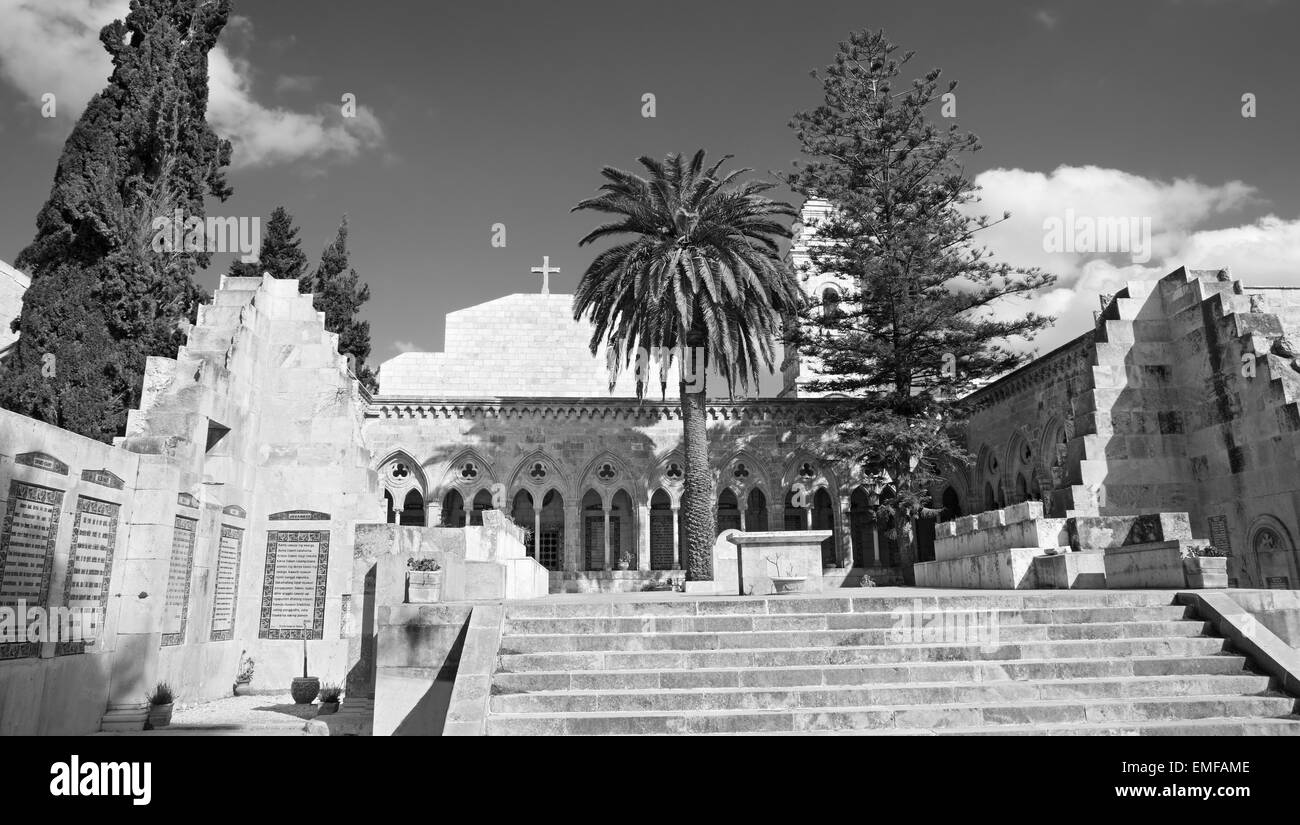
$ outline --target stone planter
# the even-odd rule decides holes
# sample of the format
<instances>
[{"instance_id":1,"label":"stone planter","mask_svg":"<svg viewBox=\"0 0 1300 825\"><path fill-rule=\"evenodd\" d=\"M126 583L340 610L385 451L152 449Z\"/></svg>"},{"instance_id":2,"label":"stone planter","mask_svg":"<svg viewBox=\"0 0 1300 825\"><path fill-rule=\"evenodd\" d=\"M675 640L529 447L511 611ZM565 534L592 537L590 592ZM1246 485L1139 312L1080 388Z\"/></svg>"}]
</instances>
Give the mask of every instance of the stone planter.
<instances>
[{"instance_id":1,"label":"stone planter","mask_svg":"<svg viewBox=\"0 0 1300 825\"><path fill-rule=\"evenodd\" d=\"M416 604L426 604L435 603L440 600L442 570L437 571L407 571L407 603Z\"/></svg>"},{"instance_id":2,"label":"stone planter","mask_svg":"<svg viewBox=\"0 0 1300 825\"><path fill-rule=\"evenodd\" d=\"M625 571L629 569L630 565L629 561L621 561L617 563L617 569L621 571Z\"/></svg>"},{"instance_id":3,"label":"stone planter","mask_svg":"<svg viewBox=\"0 0 1300 825\"><path fill-rule=\"evenodd\" d=\"M174 704L172 703L157 705L150 705L147 717L147 727L150 729L161 729L169 726L172 719Z\"/></svg>"},{"instance_id":4,"label":"stone planter","mask_svg":"<svg viewBox=\"0 0 1300 825\"><path fill-rule=\"evenodd\" d=\"M310 704L314 702L320 690L320 680L316 677L297 677L292 680L291 691L292 699L298 704Z\"/></svg>"},{"instance_id":5,"label":"stone planter","mask_svg":"<svg viewBox=\"0 0 1300 825\"><path fill-rule=\"evenodd\" d=\"M251 681L237 681L233 686L233 696L246 696L251 694Z\"/></svg>"},{"instance_id":6,"label":"stone planter","mask_svg":"<svg viewBox=\"0 0 1300 825\"><path fill-rule=\"evenodd\" d=\"M1188 589L1205 589L1228 588L1227 557L1194 557L1182 559Z\"/></svg>"},{"instance_id":7,"label":"stone planter","mask_svg":"<svg viewBox=\"0 0 1300 825\"><path fill-rule=\"evenodd\" d=\"M320 716L336 714L341 704L337 702L322 702L319 707L317 715Z\"/></svg>"},{"instance_id":8,"label":"stone planter","mask_svg":"<svg viewBox=\"0 0 1300 825\"><path fill-rule=\"evenodd\" d=\"M776 594L795 593L803 592L807 579L807 577L772 577L772 581Z\"/></svg>"}]
</instances>

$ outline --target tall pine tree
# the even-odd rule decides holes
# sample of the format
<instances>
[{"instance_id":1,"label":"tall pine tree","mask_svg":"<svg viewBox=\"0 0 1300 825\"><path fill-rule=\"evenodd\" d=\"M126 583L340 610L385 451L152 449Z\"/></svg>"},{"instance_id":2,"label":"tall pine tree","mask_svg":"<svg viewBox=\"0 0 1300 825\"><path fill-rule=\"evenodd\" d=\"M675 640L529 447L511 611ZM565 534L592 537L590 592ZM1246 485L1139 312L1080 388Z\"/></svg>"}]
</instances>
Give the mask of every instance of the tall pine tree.
<instances>
[{"instance_id":1,"label":"tall pine tree","mask_svg":"<svg viewBox=\"0 0 1300 825\"><path fill-rule=\"evenodd\" d=\"M912 54L901 55L882 32L858 32L841 44L834 63L821 74L825 102L815 110L797 114L792 124L809 162L798 164L788 183L804 195L829 200L833 214L815 229L810 248L811 270L839 274L845 283L841 302L829 312L809 302L798 323L790 324L788 344L821 361L820 376L809 389L845 393L858 403L840 406L842 417L828 434L827 451L832 457L853 462L895 485L897 496L880 504L879 516L892 525L900 561L908 573L915 558L914 518L933 515L927 492L949 464L970 461L958 428L968 414L959 399L982 382L1025 363L1032 355L1010 347L1013 339L1028 340L1053 321L1033 312L995 314L990 310L1011 296L1028 295L1054 282L1052 275L993 262L975 238L991 222L970 212L978 196L962 165L963 156L980 148L977 138L952 124L943 129L930 120L930 110L943 103L937 68L908 83L896 82Z\"/></svg>"},{"instance_id":2,"label":"tall pine tree","mask_svg":"<svg viewBox=\"0 0 1300 825\"><path fill-rule=\"evenodd\" d=\"M377 391L378 384L374 374L365 363L371 351L369 322L357 318L361 307L371 297L368 285L358 285L360 279L355 269L351 268L347 246L348 224L346 214L340 224L336 238L323 250L321 262L309 281L303 284L303 291L311 291L314 295L314 308L325 313L326 329L339 334L339 353L354 355L357 378L372 392Z\"/></svg>"},{"instance_id":3,"label":"tall pine tree","mask_svg":"<svg viewBox=\"0 0 1300 825\"><path fill-rule=\"evenodd\" d=\"M298 230L291 215L282 205L273 210L262 239L258 262L246 263L237 259L231 263L228 274L237 277L259 277L265 273L276 279L303 279L308 269L308 259L302 248Z\"/></svg>"},{"instance_id":4,"label":"tall pine tree","mask_svg":"<svg viewBox=\"0 0 1300 825\"><path fill-rule=\"evenodd\" d=\"M174 356L181 341L180 325L191 318L202 297L191 276L210 261L206 252L155 251L155 219L181 213L186 218L204 218L207 195L223 200L231 194L222 172L229 163L231 144L218 138L205 119L208 100L208 57L229 17L229 0L133 0L128 17L105 26L99 38L114 63L108 86L90 101L65 144L48 201L37 216L37 236L14 263L33 278L14 328L21 336L0 380L0 405L105 442L122 430L126 411L138 404L147 356Z\"/></svg>"}]
</instances>

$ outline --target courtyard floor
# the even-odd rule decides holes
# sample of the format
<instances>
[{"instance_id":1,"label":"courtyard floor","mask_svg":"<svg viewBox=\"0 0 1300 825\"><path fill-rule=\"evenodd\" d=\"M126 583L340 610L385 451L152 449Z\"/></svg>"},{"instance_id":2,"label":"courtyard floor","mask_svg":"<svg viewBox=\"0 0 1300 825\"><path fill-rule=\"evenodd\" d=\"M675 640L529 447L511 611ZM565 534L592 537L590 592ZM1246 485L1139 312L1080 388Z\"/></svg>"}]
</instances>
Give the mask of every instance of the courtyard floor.
<instances>
[{"instance_id":1,"label":"courtyard floor","mask_svg":"<svg viewBox=\"0 0 1300 825\"><path fill-rule=\"evenodd\" d=\"M316 716L319 705L296 705L287 692L281 695L232 696L176 710L169 728L129 733L100 733L99 736L181 736L185 735L290 736L303 736L305 724Z\"/></svg>"}]
</instances>

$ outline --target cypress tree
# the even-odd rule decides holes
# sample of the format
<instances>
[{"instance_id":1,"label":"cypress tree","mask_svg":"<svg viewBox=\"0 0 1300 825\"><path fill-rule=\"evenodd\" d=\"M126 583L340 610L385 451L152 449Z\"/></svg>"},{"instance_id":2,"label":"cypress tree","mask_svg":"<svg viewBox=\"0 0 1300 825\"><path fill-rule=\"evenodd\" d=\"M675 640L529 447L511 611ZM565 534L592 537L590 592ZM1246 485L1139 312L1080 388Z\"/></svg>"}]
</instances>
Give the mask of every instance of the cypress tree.
<instances>
[{"instance_id":1,"label":"cypress tree","mask_svg":"<svg viewBox=\"0 0 1300 825\"><path fill-rule=\"evenodd\" d=\"M264 272L277 279L303 278L308 269L308 259L302 248L298 230L292 217L282 205L274 209L266 227L260 248L259 261L248 264L237 259L230 266L229 275L239 277L260 277Z\"/></svg>"},{"instance_id":2,"label":"cypress tree","mask_svg":"<svg viewBox=\"0 0 1300 825\"><path fill-rule=\"evenodd\" d=\"M123 430L125 411L138 405L147 356L174 356L182 340L181 325L191 319L203 295L192 280L195 269L208 266L209 254L159 246L157 218L205 218L204 201L210 195L225 200L231 193L222 172L229 164L231 144L218 138L205 119L208 99L208 57L228 19L230 0L135 0L127 17L107 25L99 36L114 65L107 87L90 101L64 146L48 201L37 216L37 236L14 263L33 277L15 328L21 336L0 378L0 404L9 409L106 442Z\"/></svg>"},{"instance_id":3,"label":"cypress tree","mask_svg":"<svg viewBox=\"0 0 1300 825\"><path fill-rule=\"evenodd\" d=\"M372 392L377 391L378 383L373 373L365 363L371 351L369 322L357 318L361 307L371 297L368 285L360 284L356 270L350 267L350 256L347 248L348 224L346 214L340 224L336 238L323 251L320 264L308 283L303 284L304 291L310 290L314 295L314 308L325 313L327 330L339 334L339 353L355 356L356 376Z\"/></svg>"}]
</instances>

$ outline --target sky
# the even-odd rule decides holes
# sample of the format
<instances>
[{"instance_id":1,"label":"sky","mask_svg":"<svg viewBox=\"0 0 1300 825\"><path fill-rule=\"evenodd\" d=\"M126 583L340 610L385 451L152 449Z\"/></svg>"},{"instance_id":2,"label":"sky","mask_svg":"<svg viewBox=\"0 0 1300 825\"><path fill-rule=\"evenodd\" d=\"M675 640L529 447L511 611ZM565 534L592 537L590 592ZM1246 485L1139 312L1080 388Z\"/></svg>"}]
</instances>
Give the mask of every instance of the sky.
<instances>
[{"instance_id":1,"label":"sky","mask_svg":"<svg viewBox=\"0 0 1300 825\"><path fill-rule=\"evenodd\" d=\"M1300 285L1300 96L1294 35L1300 28L1300 3L1194 0L999 2L700 0L519 2L411 0L233 0L233 16L210 59L210 123L234 143L233 198L208 204L208 215L266 218L277 204L294 214L313 265L347 213L353 265L373 292L363 315L371 321L375 364L407 350L440 351L445 313L511 293L540 289L530 269L550 257L552 292L570 292L598 250L576 246L598 217L569 210L599 187L601 166L633 167L637 157L705 149L770 178L800 156L790 116L820 103L820 89L809 70L826 65L850 30L881 28L914 56L907 77L938 67L957 82L956 122L979 136L984 148L967 159L967 172L982 188L981 212L1013 215L981 238L998 260L1052 271L1059 280L1031 303L1059 321L1033 344L1043 353L1087 330L1100 293L1113 293L1129 279L1157 278L1175 269L1229 266L1248 285ZM128 0L0 0L0 259L11 262L33 237L35 216L47 197L63 143L89 97L102 86L111 68L97 29L127 12ZM1149 250L1048 249L1046 222L1070 216L1150 220ZM201 281L212 289L233 255L218 255ZM357 117L340 116L344 94L356 95ZM56 117L41 117L45 94L55 94ZM655 95L655 118L642 117L645 94ZM506 247L493 246L495 224L505 225ZM1253 95L1254 117L1243 117L1244 95Z\"/></svg>"}]
</instances>

